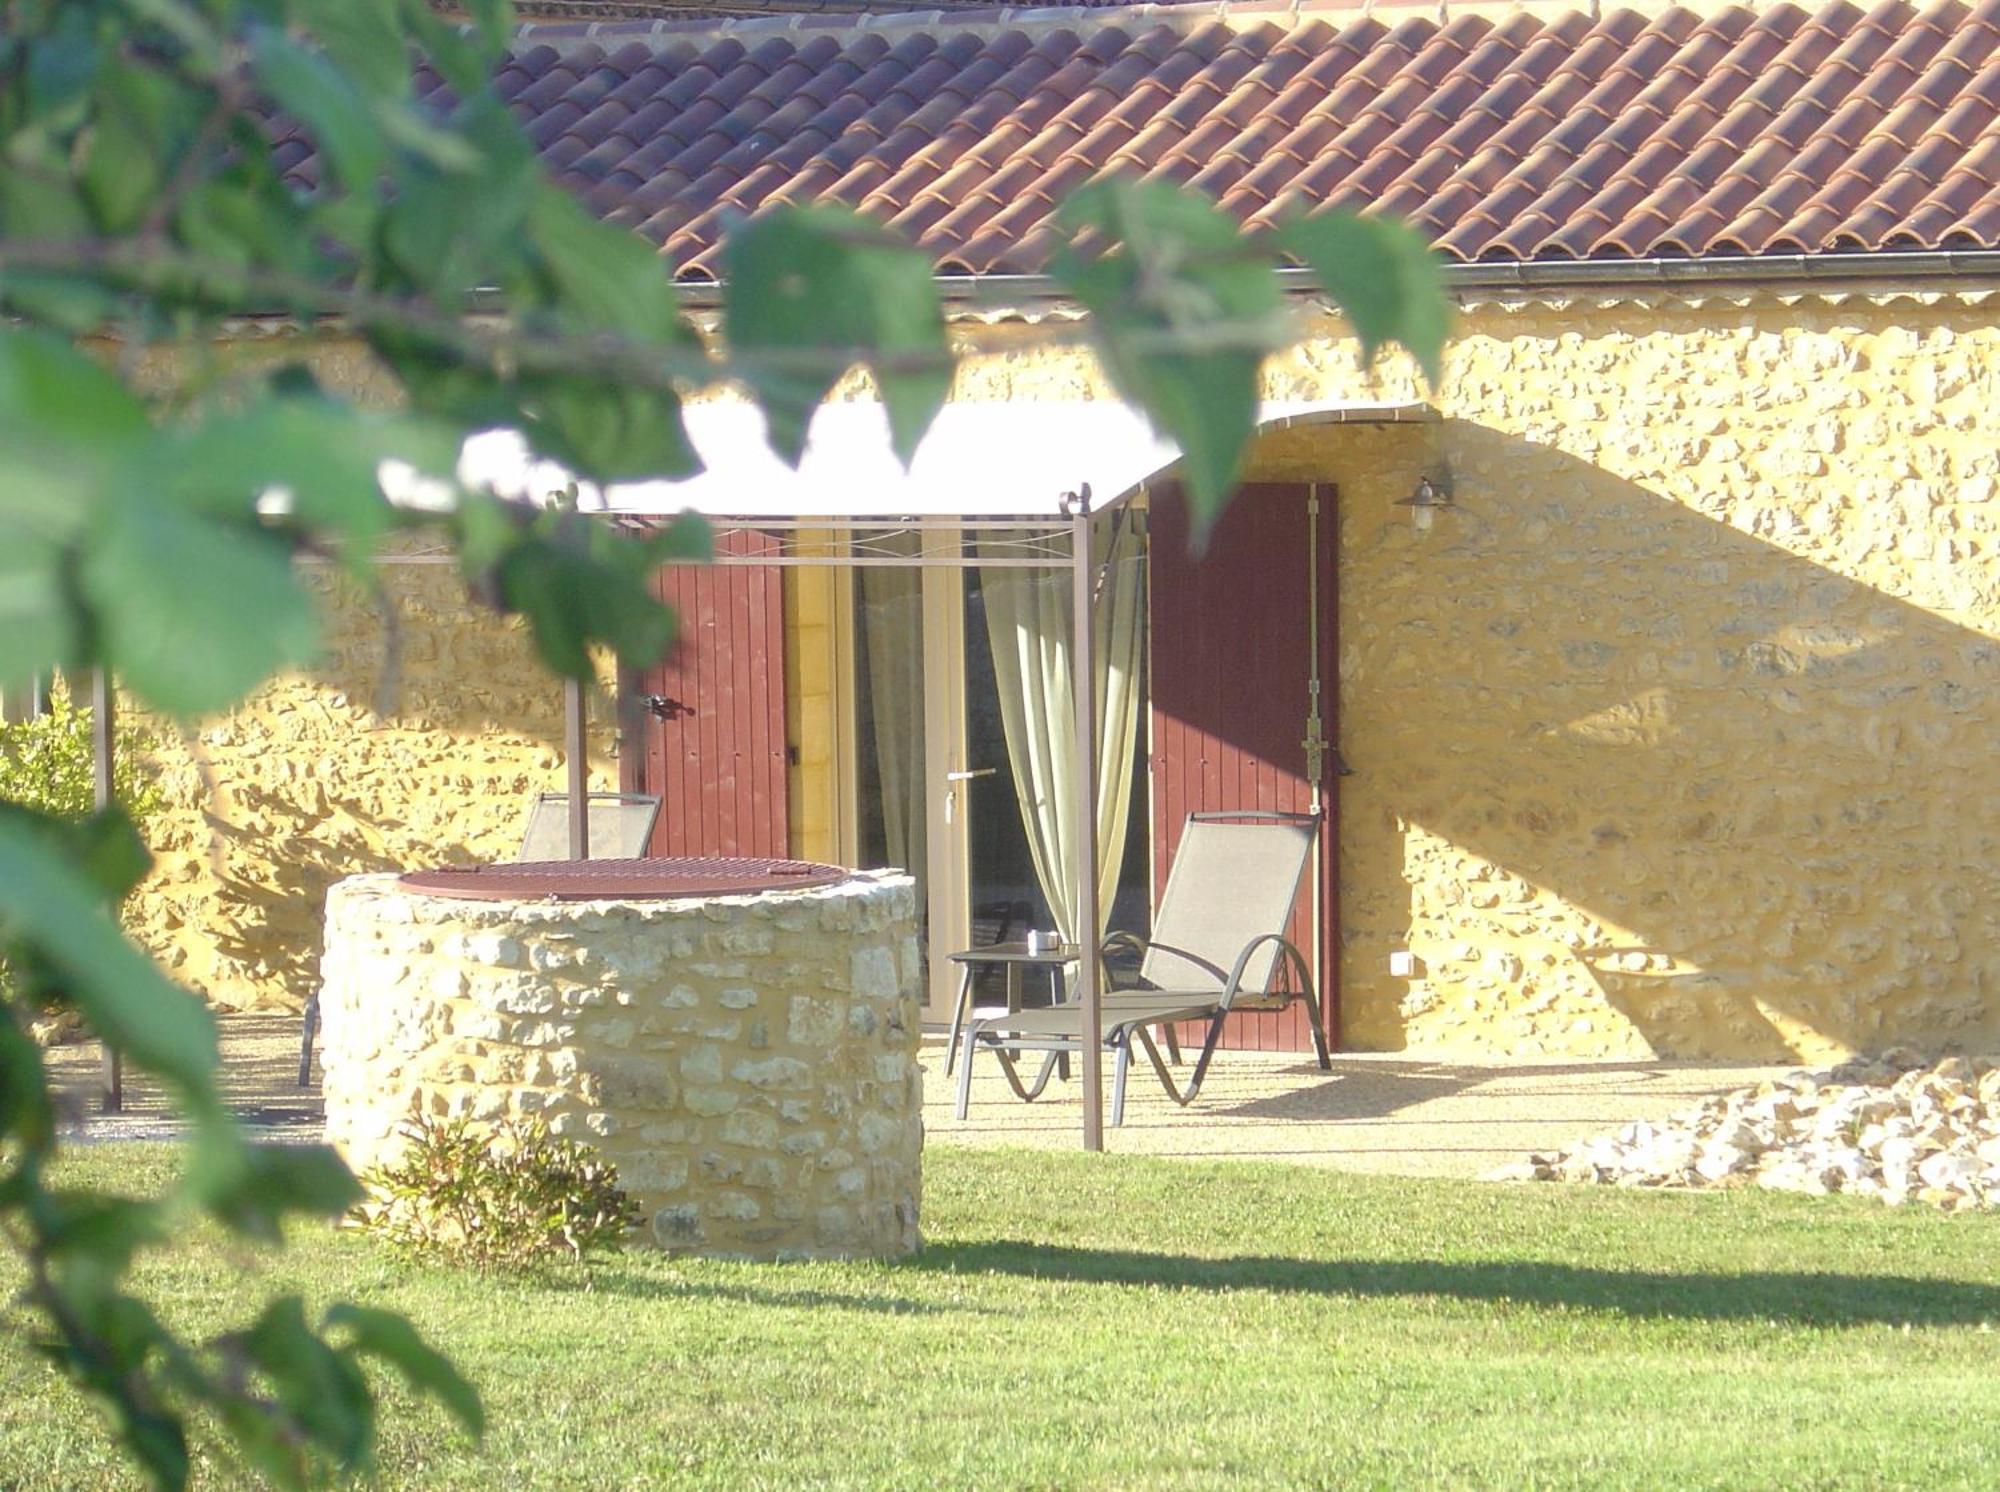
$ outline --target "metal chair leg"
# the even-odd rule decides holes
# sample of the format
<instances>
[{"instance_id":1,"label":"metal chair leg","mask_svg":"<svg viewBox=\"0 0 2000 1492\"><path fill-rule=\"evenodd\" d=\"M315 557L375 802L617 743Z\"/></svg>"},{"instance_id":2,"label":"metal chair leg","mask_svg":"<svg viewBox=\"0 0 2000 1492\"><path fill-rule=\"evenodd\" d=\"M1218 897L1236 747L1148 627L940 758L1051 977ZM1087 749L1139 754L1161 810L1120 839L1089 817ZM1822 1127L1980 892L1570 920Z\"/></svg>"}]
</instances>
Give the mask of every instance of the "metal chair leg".
<instances>
[{"instance_id":1,"label":"metal chair leg","mask_svg":"<svg viewBox=\"0 0 2000 1492\"><path fill-rule=\"evenodd\" d=\"M1116 1053L1114 1080L1112 1127L1121 1127L1123 1121L1127 1079L1131 1057L1131 1033L1127 1031L1113 1036Z\"/></svg>"},{"instance_id":2,"label":"metal chair leg","mask_svg":"<svg viewBox=\"0 0 2000 1492\"><path fill-rule=\"evenodd\" d=\"M296 1086L303 1088L310 1087L313 1048L314 1040L319 1021L319 997L316 990L307 1000L302 1013L302 1037Z\"/></svg>"},{"instance_id":3,"label":"metal chair leg","mask_svg":"<svg viewBox=\"0 0 2000 1492\"><path fill-rule=\"evenodd\" d=\"M966 1027L963 1039L963 1049L959 1056L958 1084L956 1118L961 1121L967 1118L971 1090L972 1060L980 1027L978 1022L969 1022Z\"/></svg>"},{"instance_id":4,"label":"metal chair leg","mask_svg":"<svg viewBox=\"0 0 2000 1492\"><path fill-rule=\"evenodd\" d=\"M959 988L947 1044L946 1077L951 1076L957 1055L957 1047L965 1019L970 1010L972 987L972 964L966 963L961 966Z\"/></svg>"}]
</instances>

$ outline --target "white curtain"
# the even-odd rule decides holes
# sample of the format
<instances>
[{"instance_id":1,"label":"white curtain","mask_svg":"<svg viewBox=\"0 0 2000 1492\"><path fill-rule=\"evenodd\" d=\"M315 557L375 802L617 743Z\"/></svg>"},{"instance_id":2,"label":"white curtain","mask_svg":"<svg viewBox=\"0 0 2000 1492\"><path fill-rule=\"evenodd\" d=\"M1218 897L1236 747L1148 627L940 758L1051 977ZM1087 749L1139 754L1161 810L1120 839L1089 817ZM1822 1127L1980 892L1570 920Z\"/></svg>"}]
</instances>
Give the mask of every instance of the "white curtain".
<instances>
[{"instance_id":1,"label":"white curtain","mask_svg":"<svg viewBox=\"0 0 2000 1492\"><path fill-rule=\"evenodd\" d=\"M1072 877L1079 826L1075 808L1077 773L1071 679L1072 577L1067 570L985 569L980 574L1008 755L1038 880L1065 940L1078 940L1077 899ZM1100 580L1094 610L1093 651L1098 757L1096 762L1098 937L1106 930L1121 871L1129 813L1142 681L1146 559L1137 516L1128 510L1097 520L1093 538L1094 579Z\"/></svg>"},{"instance_id":2,"label":"white curtain","mask_svg":"<svg viewBox=\"0 0 2000 1492\"><path fill-rule=\"evenodd\" d=\"M860 571L861 598L866 614L863 628L870 679L871 716L888 863L911 873L922 888L926 883L927 849L924 809L925 769L921 569L865 566Z\"/></svg>"}]
</instances>

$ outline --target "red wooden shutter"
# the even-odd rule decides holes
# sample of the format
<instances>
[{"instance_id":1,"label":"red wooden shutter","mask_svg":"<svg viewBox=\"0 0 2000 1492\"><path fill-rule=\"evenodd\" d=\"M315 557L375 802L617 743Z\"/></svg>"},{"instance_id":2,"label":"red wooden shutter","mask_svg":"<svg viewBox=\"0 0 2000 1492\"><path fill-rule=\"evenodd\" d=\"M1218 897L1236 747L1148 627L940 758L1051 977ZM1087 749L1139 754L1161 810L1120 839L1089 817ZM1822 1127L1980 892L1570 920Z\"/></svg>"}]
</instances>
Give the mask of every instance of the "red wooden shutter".
<instances>
[{"instance_id":1,"label":"red wooden shutter","mask_svg":"<svg viewBox=\"0 0 2000 1492\"><path fill-rule=\"evenodd\" d=\"M785 856L788 852L787 764L782 569L761 564L663 567L656 580L657 594L680 615L680 640L666 661L638 677L639 706L630 715L641 723L638 790L658 793L663 800L650 851L655 855ZM718 536L718 551L745 555L774 553L777 542L768 534L735 530Z\"/></svg>"},{"instance_id":2,"label":"red wooden shutter","mask_svg":"<svg viewBox=\"0 0 2000 1492\"><path fill-rule=\"evenodd\" d=\"M1294 484L1252 484L1239 489L1198 557L1191 549L1188 508L1177 489L1156 489L1151 508L1150 581L1152 756L1156 903L1189 813L1248 808L1304 812L1312 807L1305 752L1310 654L1307 487ZM1225 1046L1272 1051L1310 1050L1311 1039L1301 1006L1278 1013L1245 1013L1232 1018L1223 1038ZM1333 512L1320 518L1320 596L1323 723L1329 739L1335 737ZM1311 961L1314 911L1309 873L1287 934ZM1331 822L1322 826L1320 862L1330 905L1333 831ZM1337 967L1331 918L1323 924L1329 967ZM1334 758L1328 754L1323 788L1331 806ZM1334 992L1324 988L1319 995L1331 1022Z\"/></svg>"}]
</instances>

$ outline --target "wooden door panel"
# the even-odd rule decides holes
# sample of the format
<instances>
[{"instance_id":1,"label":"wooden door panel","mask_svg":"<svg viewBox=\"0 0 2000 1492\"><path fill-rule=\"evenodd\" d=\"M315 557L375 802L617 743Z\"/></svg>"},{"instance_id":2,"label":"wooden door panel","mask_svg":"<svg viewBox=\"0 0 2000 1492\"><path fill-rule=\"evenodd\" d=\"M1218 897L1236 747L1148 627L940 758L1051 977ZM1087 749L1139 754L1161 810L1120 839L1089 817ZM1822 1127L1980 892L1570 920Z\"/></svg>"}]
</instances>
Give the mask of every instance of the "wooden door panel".
<instances>
[{"instance_id":1,"label":"wooden door panel","mask_svg":"<svg viewBox=\"0 0 2000 1492\"><path fill-rule=\"evenodd\" d=\"M663 801L650 848L654 855L785 856L788 852L788 822L782 570L774 565L665 566L655 578L656 592L680 616L680 639L665 661L637 677L639 737L637 790L659 793ZM745 555L776 552L776 541L766 534L734 530L718 536L718 551Z\"/></svg>"},{"instance_id":2,"label":"wooden door panel","mask_svg":"<svg viewBox=\"0 0 2000 1492\"><path fill-rule=\"evenodd\" d=\"M1252 484L1241 489L1215 527L1201 556L1191 550L1188 509L1177 489L1156 489L1151 508L1150 581L1153 842L1156 902L1189 813L1241 809L1307 812L1312 807L1305 748L1311 656L1308 491L1299 484ZM1302 1006L1279 1013L1247 1012L1231 1018L1222 1040L1227 1047L1271 1051L1309 1051L1312 1039ZM1334 607L1331 554L1332 513L1320 516L1320 602L1323 721L1329 739L1334 727L1330 636ZM1309 871L1287 933L1311 961L1314 909ZM1331 825L1324 825L1318 856L1325 875L1333 864ZM1333 991L1320 990L1322 1009L1332 1013ZM1331 966L1332 926L1323 926Z\"/></svg>"}]
</instances>

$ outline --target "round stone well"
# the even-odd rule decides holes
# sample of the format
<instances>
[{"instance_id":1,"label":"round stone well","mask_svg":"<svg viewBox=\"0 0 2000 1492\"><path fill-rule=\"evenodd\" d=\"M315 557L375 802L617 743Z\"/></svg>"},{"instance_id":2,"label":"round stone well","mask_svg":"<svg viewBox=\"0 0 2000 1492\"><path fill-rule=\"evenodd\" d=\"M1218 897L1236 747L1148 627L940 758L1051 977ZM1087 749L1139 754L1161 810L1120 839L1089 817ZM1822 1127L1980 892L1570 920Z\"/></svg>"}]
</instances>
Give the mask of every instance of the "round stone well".
<instances>
[{"instance_id":1,"label":"round stone well","mask_svg":"<svg viewBox=\"0 0 2000 1492\"><path fill-rule=\"evenodd\" d=\"M760 1257L881 1257L917 1247L922 1137L919 961L914 883L903 873L854 873L790 861L583 861L349 877L328 892L321 1000L321 1055L328 1138L358 1172L395 1156L413 1117L469 1115L484 1122L533 1113L605 1155L642 1209L649 1238L665 1249Z\"/></svg>"}]
</instances>

